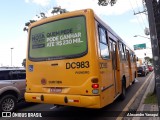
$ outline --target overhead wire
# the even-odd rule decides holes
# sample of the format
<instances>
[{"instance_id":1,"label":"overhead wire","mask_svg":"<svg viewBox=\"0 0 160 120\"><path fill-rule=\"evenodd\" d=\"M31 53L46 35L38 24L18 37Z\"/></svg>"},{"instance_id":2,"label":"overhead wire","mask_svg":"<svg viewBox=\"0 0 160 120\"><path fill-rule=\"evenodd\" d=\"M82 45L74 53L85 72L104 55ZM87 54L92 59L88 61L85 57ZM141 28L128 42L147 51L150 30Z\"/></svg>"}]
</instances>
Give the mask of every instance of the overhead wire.
<instances>
[{"instance_id":1,"label":"overhead wire","mask_svg":"<svg viewBox=\"0 0 160 120\"><path fill-rule=\"evenodd\" d=\"M146 25L143 18L142 14L140 13L140 16L145 27L146 27ZM134 1L136 1L137 9L138 7L138 12L140 12L138 3L137 4L137 0Z\"/></svg>"},{"instance_id":2,"label":"overhead wire","mask_svg":"<svg viewBox=\"0 0 160 120\"><path fill-rule=\"evenodd\" d=\"M142 30L144 30L143 25L142 27L142 23L141 25L140 22L137 16L136 17L136 18ZM135 16L136 13L134 9L130 0L129 1L134 14Z\"/></svg>"}]
</instances>

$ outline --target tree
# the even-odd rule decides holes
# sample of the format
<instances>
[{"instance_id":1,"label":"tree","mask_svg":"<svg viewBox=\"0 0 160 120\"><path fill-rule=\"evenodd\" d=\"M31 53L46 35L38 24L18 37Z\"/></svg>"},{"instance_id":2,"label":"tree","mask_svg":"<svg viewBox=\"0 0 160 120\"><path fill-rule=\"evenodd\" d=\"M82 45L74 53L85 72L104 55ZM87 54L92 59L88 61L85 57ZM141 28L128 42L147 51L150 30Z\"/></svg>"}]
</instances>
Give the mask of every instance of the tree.
<instances>
[{"instance_id":1,"label":"tree","mask_svg":"<svg viewBox=\"0 0 160 120\"><path fill-rule=\"evenodd\" d=\"M23 59L22 66L25 67L26 67L26 59Z\"/></svg>"},{"instance_id":2,"label":"tree","mask_svg":"<svg viewBox=\"0 0 160 120\"><path fill-rule=\"evenodd\" d=\"M147 56L144 58L148 65L148 63L153 63L153 59Z\"/></svg>"}]
</instances>

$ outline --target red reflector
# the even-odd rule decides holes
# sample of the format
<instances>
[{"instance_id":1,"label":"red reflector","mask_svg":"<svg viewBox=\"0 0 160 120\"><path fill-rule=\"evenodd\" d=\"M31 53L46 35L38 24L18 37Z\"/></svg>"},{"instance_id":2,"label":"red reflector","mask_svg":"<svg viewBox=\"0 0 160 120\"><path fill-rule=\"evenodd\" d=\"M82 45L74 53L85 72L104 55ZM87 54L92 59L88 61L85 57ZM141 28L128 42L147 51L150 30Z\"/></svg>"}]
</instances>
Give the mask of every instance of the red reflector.
<instances>
[{"instance_id":1,"label":"red reflector","mask_svg":"<svg viewBox=\"0 0 160 120\"><path fill-rule=\"evenodd\" d=\"M86 93L88 93L88 90L86 90Z\"/></svg>"},{"instance_id":2,"label":"red reflector","mask_svg":"<svg viewBox=\"0 0 160 120\"><path fill-rule=\"evenodd\" d=\"M32 97L32 99L36 99L36 97Z\"/></svg>"},{"instance_id":3,"label":"red reflector","mask_svg":"<svg viewBox=\"0 0 160 120\"><path fill-rule=\"evenodd\" d=\"M74 100L74 102L79 102L79 100Z\"/></svg>"},{"instance_id":4,"label":"red reflector","mask_svg":"<svg viewBox=\"0 0 160 120\"><path fill-rule=\"evenodd\" d=\"M92 88L99 88L99 84L92 84Z\"/></svg>"}]
</instances>

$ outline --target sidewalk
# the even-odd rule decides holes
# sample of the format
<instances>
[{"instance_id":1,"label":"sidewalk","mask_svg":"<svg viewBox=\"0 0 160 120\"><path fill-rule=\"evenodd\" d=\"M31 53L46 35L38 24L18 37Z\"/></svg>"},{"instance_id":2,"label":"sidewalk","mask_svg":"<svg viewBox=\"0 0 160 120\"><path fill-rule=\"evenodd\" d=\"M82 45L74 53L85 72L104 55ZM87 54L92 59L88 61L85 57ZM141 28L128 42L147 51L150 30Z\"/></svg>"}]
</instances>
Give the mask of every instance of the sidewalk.
<instances>
[{"instance_id":1,"label":"sidewalk","mask_svg":"<svg viewBox=\"0 0 160 120\"><path fill-rule=\"evenodd\" d=\"M144 114L146 111L146 113L151 112L156 115L159 111L158 110L158 103L156 104L144 104L144 101L148 93L153 93L154 91L155 84L155 80L154 75L153 76L150 80L147 88L144 94L140 104L137 110L137 112L142 112L143 110ZM133 117L133 120L160 120L160 118L158 117Z\"/></svg>"},{"instance_id":2,"label":"sidewalk","mask_svg":"<svg viewBox=\"0 0 160 120\"><path fill-rule=\"evenodd\" d=\"M146 97L148 94L149 93L153 93L155 85L155 83L154 74L148 81L145 85L145 86L147 86L142 89L140 95L139 93L139 97L138 95L136 100L135 98L135 103L133 103L130 107L131 114L133 111L133 116L135 117L123 117L123 120L160 120L160 117L155 117L156 116L157 116L159 111L158 110L158 103L156 104L144 104L144 101ZM136 101L140 100L138 101L141 101L137 103ZM148 114L151 117L147 117ZM144 117L139 117L142 116ZM154 117L152 117L153 115ZM142 99L139 99L140 98Z\"/></svg>"}]
</instances>

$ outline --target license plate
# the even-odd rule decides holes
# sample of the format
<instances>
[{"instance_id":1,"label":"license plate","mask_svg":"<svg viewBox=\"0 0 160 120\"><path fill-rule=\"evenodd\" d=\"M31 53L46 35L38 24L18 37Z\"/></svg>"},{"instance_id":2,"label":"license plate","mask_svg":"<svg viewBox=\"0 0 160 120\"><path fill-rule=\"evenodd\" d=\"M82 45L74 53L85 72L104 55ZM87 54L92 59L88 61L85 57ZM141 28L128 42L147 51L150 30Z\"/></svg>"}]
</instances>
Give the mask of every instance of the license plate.
<instances>
[{"instance_id":1,"label":"license plate","mask_svg":"<svg viewBox=\"0 0 160 120\"><path fill-rule=\"evenodd\" d=\"M62 88L50 88L50 92L55 93L61 93L62 92Z\"/></svg>"}]
</instances>

